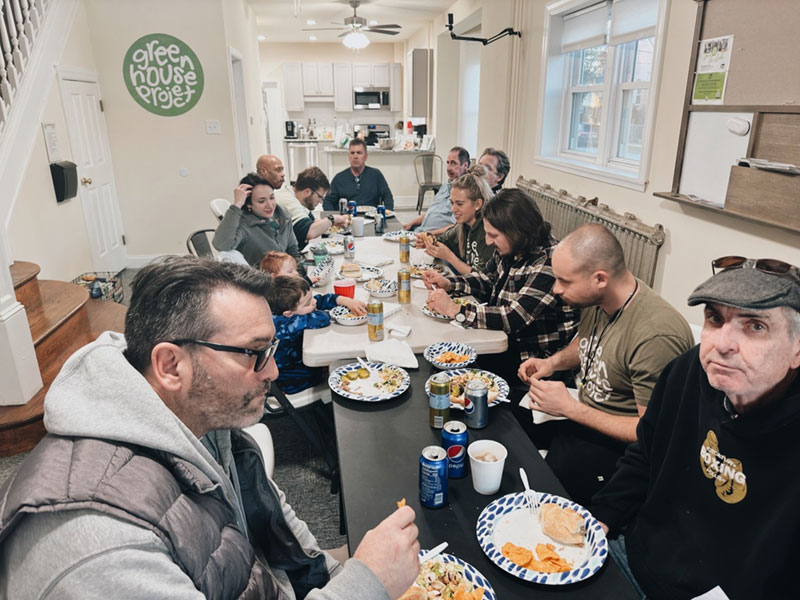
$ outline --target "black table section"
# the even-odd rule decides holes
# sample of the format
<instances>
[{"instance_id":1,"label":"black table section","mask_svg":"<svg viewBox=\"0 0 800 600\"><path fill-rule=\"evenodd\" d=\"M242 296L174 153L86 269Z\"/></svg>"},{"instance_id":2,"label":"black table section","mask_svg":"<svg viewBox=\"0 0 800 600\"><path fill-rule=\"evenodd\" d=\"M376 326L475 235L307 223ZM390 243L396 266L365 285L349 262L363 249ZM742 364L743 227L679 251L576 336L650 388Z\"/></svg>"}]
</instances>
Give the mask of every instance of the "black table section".
<instances>
[{"instance_id":1,"label":"black table section","mask_svg":"<svg viewBox=\"0 0 800 600\"><path fill-rule=\"evenodd\" d=\"M466 477L450 480L448 504L438 510L421 507L418 496L418 470L420 453L425 446L441 444L441 432L428 426L428 400L424 389L425 381L438 370L418 354L419 369L407 369L412 380L409 389L396 399L377 403L366 403L346 399L334 393L334 412L345 517L351 555L366 532L396 509L396 502L402 498L415 510L421 548L428 549L443 541L449 542L448 552L473 565L491 582L499 600L528 598L633 599L637 596L610 556L599 572L586 581L565 586L549 586L527 582L510 575L492 563L480 548L476 534L477 519L486 505L502 495L523 491L518 469L524 466L533 489L569 497L512 414L507 403L491 408L488 427L481 429L469 429L469 441L492 439L501 442L508 450L500 491L494 495L484 496L474 491L468 465ZM451 420L463 420L461 411L451 410ZM331 370L352 361L345 360L332 364Z\"/></svg>"}]
</instances>

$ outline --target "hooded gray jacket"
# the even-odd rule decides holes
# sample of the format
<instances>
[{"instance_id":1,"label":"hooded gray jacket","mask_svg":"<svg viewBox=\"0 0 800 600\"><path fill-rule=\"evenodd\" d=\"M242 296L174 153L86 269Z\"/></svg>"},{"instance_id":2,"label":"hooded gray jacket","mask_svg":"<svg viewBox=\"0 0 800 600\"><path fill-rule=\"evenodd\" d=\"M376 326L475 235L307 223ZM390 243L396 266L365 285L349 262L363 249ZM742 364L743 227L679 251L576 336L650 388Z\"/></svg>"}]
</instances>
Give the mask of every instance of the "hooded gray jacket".
<instances>
[{"instance_id":1,"label":"hooded gray jacket","mask_svg":"<svg viewBox=\"0 0 800 600\"><path fill-rule=\"evenodd\" d=\"M0 546L0 598L26 599L119 598L203 598L189 576L175 563L165 542L150 529L91 509L35 514L24 517ZM248 531L241 500L231 479L236 480L229 432L211 432L208 446L219 456L215 457L163 403L146 380L123 358L124 336L108 332L70 357L51 387L45 402L45 425L51 434L83 438L95 438L143 447L168 454L195 467L209 482L208 492L225 499L236 520L240 531ZM310 600L341 600L354 597L388 599L387 591L373 573L357 559L348 560L344 567L325 554L331 580L322 590L312 590L306 597ZM298 519L279 490L284 518L302 547L311 553L320 550L304 522ZM262 558L263 565L272 572L284 597L296 598L285 571L270 568Z\"/></svg>"}]
</instances>

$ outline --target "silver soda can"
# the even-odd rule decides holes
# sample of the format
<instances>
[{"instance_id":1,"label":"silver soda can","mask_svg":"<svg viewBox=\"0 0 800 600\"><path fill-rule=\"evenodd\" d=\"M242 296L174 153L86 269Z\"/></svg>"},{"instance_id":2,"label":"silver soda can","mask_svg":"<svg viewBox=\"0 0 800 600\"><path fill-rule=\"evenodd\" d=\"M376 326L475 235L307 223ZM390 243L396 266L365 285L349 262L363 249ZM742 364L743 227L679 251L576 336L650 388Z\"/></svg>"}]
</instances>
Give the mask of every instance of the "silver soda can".
<instances>
[{"instance_id":1,"label":"silver soda can","mask_svg":"<svg viewBox=\"0 0 800 600\"><path fill-rule=\"evenodd\" d=\"M444 448L437 446L428 446L423 449L419 461L419 497L421 505L428 508L439 508L447 505L448 489L448 464L447 453Z\"/></svg>"},{"instance_id":2,"label":"silver soda can","mask_svg":"<svg viewBox=\"0 0 800 600\"><path fill-rule=\"evenodd\" d=\"M340 214L346 214L349 212L348 209L348 202L347 198L339 198L339 210Z\"/></svg>"},{"instance_id":3,"label":"silver soda can","mask_svg":"<svg viewBox=\"0 0 800 600\"><path fill-rule=\"evenodd\" d=\"M467 383L465 393L465 422L468 427L475 429L484 428L488 423L488 388L484 382L476 380L472 380Z\"/></svg>"},{"instance_id":4,"label":"silver soda can","mask_svg":"<svg viewBox=\"0 0 800 600\"><path fill-rule=\"evenodd\" d=\"M343 241L344 249L344 258L354 258L355 254L355 238L351 235L346 235Z\"/></svg>"}]
</instances>

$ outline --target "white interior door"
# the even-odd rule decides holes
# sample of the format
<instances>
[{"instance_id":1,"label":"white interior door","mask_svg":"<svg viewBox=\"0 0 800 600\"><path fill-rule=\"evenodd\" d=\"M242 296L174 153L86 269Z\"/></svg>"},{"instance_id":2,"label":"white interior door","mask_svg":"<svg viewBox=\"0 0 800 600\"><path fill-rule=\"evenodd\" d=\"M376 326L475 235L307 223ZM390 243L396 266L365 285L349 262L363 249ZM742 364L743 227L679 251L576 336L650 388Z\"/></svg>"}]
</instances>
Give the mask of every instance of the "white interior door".
<instances>
[{"instance_id":1,"label":"white interior door","mask_svg":"<svg viewBox=\"0 0 800 600\"><path fill-rule=\"evenodd\" d=\"M246 93L244 77L243 61L241 55L232 47L230 50L235 123L236 123L240 174L243 175L254 170L255 164L251 160L249 136L248 115L246 101Z\"/></svg>"},{"instance_id":2,"label":"white interior door","mask_svg":"<svg viewBox=\"0 0 800 600\"><path fill-rule=\"evenodd\" d=\"M100 103L100 91L97 81L81 81L68 79L62 74L61 85L62 99L74 162L78 165L78 190L93 261L94 270L118 272L126 267L127 255L124 243L123 230L110 153L110 146L105 122Z\"/></svg>"}]
</instances>

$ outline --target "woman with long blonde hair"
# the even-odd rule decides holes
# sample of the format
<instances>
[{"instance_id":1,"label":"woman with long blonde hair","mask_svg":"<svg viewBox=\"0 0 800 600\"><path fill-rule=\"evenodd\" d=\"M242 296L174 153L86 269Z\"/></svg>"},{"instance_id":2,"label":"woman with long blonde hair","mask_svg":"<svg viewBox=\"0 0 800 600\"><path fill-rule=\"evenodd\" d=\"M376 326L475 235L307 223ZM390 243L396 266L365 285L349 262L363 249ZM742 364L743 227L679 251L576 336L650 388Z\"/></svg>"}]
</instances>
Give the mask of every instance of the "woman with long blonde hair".
<instances>
[{"instance_id":1,"label":"woman with long blonde hair","mask_svg":"<svg viewBox=\"0 0 800 600\"><path fill-rule=\"evenodd\" d=\"M494 252L494 248L486 244L482 213L482 209L487 201L492 198L493 194L486 180L486 168L482 165L474 165L464 174L453 181L451 185L450 206L457 224L438 237L417 234L417 247L424 247L427 254L446 261L460 274L466 274L472 271L482 271Z\"/></svg>"}]
</instances>

